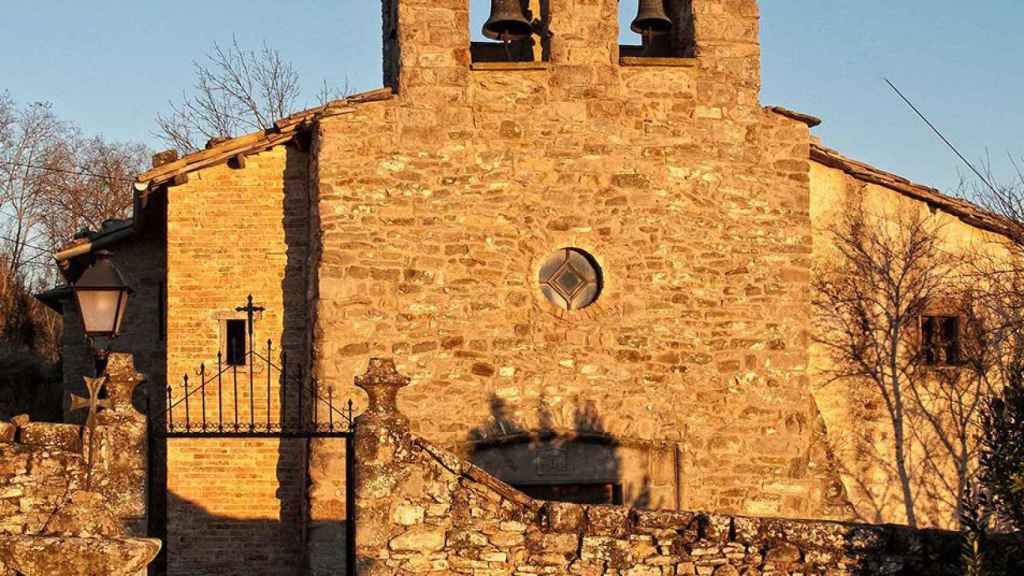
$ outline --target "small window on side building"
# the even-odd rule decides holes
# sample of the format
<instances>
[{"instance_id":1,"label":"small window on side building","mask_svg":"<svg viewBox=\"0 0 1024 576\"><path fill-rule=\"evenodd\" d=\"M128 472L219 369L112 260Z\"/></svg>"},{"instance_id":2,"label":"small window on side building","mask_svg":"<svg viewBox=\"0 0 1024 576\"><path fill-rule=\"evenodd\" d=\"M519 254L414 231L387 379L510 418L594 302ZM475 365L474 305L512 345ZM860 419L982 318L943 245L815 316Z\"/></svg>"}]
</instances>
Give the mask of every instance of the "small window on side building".
<instances>
[{"instance_id":1,"label":"small window on side building","mask_svg":"<svg viewBox=\"0 0 1024 576\"><path fill-rule=\"evenodd\" d=\"M954 366L960 364L960 321L958 317L952 316L924 316L921 320L921 333L922 357L925 365L932 366Z\"/></svg>"},{"instance_id":2,"label":"small window on side building","mask_svg":"<svg viewBox=\"0 0 1024 576\"><path fill-rule=\"evenodd\" d=\"M225 331L225 343L224 357L226 365L243 366L247 364L247 347L246 320L242 319L230 319L226 320Z\"/></svg>"}]
</instances>

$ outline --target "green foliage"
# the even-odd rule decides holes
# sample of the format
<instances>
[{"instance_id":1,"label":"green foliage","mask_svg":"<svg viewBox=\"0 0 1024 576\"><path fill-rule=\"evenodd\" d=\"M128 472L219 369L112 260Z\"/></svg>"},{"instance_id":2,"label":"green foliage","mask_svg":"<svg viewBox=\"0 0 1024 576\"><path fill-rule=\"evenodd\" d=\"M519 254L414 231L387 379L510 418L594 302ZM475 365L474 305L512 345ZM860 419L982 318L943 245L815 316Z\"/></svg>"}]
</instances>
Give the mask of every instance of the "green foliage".
<instances>
[{"instance_id":1,"label":"green foliage","mask_svg":"<svg viewBox=\"0 0 1024 576\"><path fill-rule=\"evenodd\" d=\"M980 462L980 480L992 497L992 504L1000 521L1013 530L1024 531L1024 367L1011 372L1004 389L989 401L983 414L982 452Z\"/></svg>"},{"instance_id":2,"label":"green foliage","mask_svg":"<svg viewBox=\"0 0 1024 576\"><path fill-rule=\"evenodd\" d=\"M962 533L961 556L962 573L966 576L984 576L991 573L987 568L988 563L986 557L986 543L990 527L992 509L988 498L973 486L968 483L961 498L961 517Z\"/></svg>"}]
</instances>

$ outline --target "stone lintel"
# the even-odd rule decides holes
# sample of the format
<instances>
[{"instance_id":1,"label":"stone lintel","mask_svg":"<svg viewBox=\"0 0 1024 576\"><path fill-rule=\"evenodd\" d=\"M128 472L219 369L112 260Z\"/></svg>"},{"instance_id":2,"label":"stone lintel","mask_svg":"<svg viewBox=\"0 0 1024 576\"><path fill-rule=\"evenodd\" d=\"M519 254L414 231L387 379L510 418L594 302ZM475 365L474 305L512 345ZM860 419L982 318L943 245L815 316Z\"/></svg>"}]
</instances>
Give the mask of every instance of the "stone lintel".
<instances>
[{"instance_id":1,"label":"stone lintel","mask_svg":"<svg viewBox=\"0 0 1024 576\"><path fill-rule=\"evenodd\" d=\"M520 62L511 61L513 62L472 62L471 69L475 71L512 71L535 70L545 70L549 69L549 63L544 61Z\"/></svg>"},{"instance_id":2,"label":"stone lintel","mask_svg":"<svg viewBox=\"0 0 1024 576\"><path fill-rule=\"evenodd\" d=\"M619 60L621 66L656 67L695 67L697 64L697 58L681 57L658 57L636 56L621 56Z\"/></svg>"}]
</instances>

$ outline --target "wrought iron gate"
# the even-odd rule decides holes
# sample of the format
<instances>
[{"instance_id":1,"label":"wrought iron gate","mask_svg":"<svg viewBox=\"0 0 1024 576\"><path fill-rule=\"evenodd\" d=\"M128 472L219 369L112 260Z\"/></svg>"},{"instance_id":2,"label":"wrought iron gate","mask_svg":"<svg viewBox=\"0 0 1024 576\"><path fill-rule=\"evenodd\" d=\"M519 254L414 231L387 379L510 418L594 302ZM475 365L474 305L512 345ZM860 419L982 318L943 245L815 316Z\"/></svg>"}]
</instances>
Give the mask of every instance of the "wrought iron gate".
<instances>
[{"instance_id":1,"label":"wrought iron gate","mask_svg":"<svg viewBox=\"0 0 1024 576\"><path fill-rule=\"evenodd\" d=\"M322 391L317 380L305 373L300 362L290 367L286 351L280 351L278 363L273 360L275 351L272 341L266 340L265 352L257 352L253 333L254 313L260 311L249 296L247 305L236 310L247 312L248 345L243 365L237 355L229 363L222 352L218 352L214 365L200 364L192 375L184 374L179 387L167 386L162 412L150 419L151 438L162 440L178 438L344 438L346 451L346 572L355 575L354 471L353 431L355 426L352 401L338 402L332 390Z\"/></svg>"}]
</instances>

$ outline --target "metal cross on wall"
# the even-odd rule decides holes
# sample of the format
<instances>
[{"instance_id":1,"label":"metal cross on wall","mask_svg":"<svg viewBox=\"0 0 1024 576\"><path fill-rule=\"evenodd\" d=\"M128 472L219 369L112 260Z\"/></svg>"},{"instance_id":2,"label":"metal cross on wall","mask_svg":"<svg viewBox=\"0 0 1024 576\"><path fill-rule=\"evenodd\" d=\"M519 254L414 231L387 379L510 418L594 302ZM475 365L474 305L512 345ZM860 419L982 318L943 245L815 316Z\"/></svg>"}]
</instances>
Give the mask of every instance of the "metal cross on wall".
<instances>
[{"instance_id":1,"label":"metal cross on wall","mask_svg":"<svg viewBox=\"0 0 1024 576\"><path fill-rule=\"evenodd\" d=\"M236 307L236 312L246 312L247 316L247 327L250 353L253 349L254 341L254 318L256 313L265 311L265 308L261 306L255 306L253 303L253 298L250 293L247 298L247 304L244 306Z\"/></svg>"}]
</instances>

